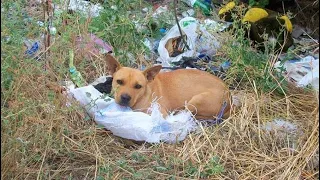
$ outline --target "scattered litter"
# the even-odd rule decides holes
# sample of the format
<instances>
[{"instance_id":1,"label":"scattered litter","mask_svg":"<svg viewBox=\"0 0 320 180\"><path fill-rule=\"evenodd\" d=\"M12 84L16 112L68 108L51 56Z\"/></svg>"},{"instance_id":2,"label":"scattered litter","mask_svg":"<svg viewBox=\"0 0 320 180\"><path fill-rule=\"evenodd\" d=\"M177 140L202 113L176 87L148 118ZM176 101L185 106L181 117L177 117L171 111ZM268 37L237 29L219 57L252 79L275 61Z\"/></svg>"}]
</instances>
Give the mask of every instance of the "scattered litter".
<instances>
[{"instance_id":1,"label":"scattered litter","mask_svg":"<svg viewBox=\"0 0 320 180\"><path fill-rule=\"evenodd\" d=\"M196 12L192 9L189 9L189 10L182 12L182 16L185 17L194 17L195 13Z\"/></svg>"},{"instance_id":2,"label":"scattered litter","mask_svg":"<svg viewBox=\"0 0 320 180\"><path fill-rule=\"evenodd\" d=\"M300 45L304 48L302 49L306 51L309 50L314 49L314 48L319 46L319 44L318 40L308 38L302 37L298 38L300 39L294 39L294 43L298 45Z\"/></svg>"},{"instance_id":3,"label":"scattered litter","mask_svg":"<svg viewBox=\"0 0 320 180\"><path fill-rule=\"evenodd\" d=\"M143 42L144 45L151 51L153 51L153 46L151 40L149 38L145 38Z\"/></svg>"},{"instance_id":4,"label":"scattered litter","mask_svg":"<svg viewBox=\"0 0 320 180\"><path fill-rule=\"evenodd\" d=\"M220 66L223 70L224 71L228 70L230 67L231 66L231 62L229 61L224 61Z\"/></svg>"},{"instance_id":5,"label":"scattered litter","mask_svg":"<svg viewBox=\"0 0 320 180\"><path fill-rule=\"evenodd\" d=\"M154 12L152 16L152 17L158 19L156 18L161 18L161 15L165 14L163 13L168 13L168 7L166 6L159 6Z\"/></svg>"},{"instance_id":6,"label":"scattered litter","mask_svg":"<svg viewBox=\"0 0 320 180\"><path fill-rule=\"evenodd\" d=\"M156 61L161 62L163 67L170 67L172 62L176 62L180 61L184 57L197 57L201 54L206 54L207 56L211 56L215 54L217 49L219 48L219 43L216 38L206 31L204 27L200 26L199 22L193 17L188 17L181 19L179 23L183 32L183 37L180 36L180 33L177 25L174 25L160 41L159 43L158 52L160 56ZM189 48L189 51L183 42L182 38L184 38Z\"/></svg>"},{"instance_id":7,"label":"scattered litter","mask_svg":"<svg viewBox=\"0 0 320 180\"><path fill-rule=\"evenodd\" d=\"M295 125L290 122L280 119L276 119L270 122L267 122L263 127L262 125L262 129L269 131L284 131L290 133L296 133L297 131L297 126Z\"/></svg>"},{"instance_id":8,"label":"scattered litter","mask_svg":"<svg viewBox=\"0 0 320 180\"><path fill-rule=\"evenodd\" d=\"M27 47L27 49L25 53L26 54L29 56L31 56L35 55L38 50L39 50L40 46L40 42L37 41L31 44L32 43L28 40L25 40L24 42Z\"/></svg>"},{"instance_id":9,"label":"scattered litter","mask_svg":"<svg viewBox=\"0 0 320 180\"><path fill-rule=\"evenodd\" d=\"M110 8L116 11L118 10L117 6L113 5L110 7Z\"/></svg>"},{"instance_id":10,"label":"scattered litter","mask_svg":"<svg viewBox=\"0 0 320 180\"><path fill-rule=\"evenodd\" d=\"M51 26L49 27L49 31L51 35L55 35L57 31L55 27Z\"/></svg>"},{"instance_id":11,"label":"scattered litter","mask_svg":"<svg viewBox=\"0 0 320 180\"><path fill-rule=\"evenodd\" d=\"M159 31L162 35L166 35L164 34L168 31L164 28L160 28Z\"/></svg>"},{"instance_id":12,"label":"scattered litter","mask_svg":"<svg viewBox=\"0 0 320 180\"><path fill-rule=\"evenodd\" d=\"M290 148L293 150L297 148L297 141L298 137L302 135L303 132L302 131L298 129L297 125L294 124L286 120L280 119L274 119L273 121L265 123L264 125L261 125L261 129L273 134L275 134L277 138L286 139L287 142Z\"/></svg>"},{"instance_id":13,"label":"scattered litter","mask_svg":"<svg viewBox=\"0 0 320 180\"><path fill-rule=\"evenodd\" d=\"M60 81L59 84L64 90L63 92L62 90L62 94L65 95L66 99L67 97L66 103L66 107L70 107L72 105L71 102L72 98L69 94L68 96L68 91L69 93L71 89L72 90L76 88L75 84L71 81L66 80L64 81Z\"/></svg>"},{"instance_id":14,"label":"scattered litter","mask_svg":"<svg viewBox=\"0 0 320 180\"><path fill-rule=\"evenodd\" d=\"M99 16L100 11L104 8L99 4L100 3L94 4L88 1L82 0L70 0L69 6L68 8L69 10L78 11L82 13L88 17L95 17Z\"/></svg>"},{"instance_id":15,"label":"scattered litter","mask_svg":"<svg viewBox=\"0 0 320 180\"><path fill-rule=\"evenodd\" d=\"M161 22L165 22L167 24L174 25L175 23L174 19L171 12L170 14L168 8L165 4L164 6L160 6L153 12L152 16L153 20L155 20L156 25L160 26L161 23L159 23L161 19Z\"/></svg>"},{"instance_id":16,"label":"scattered litter","mask_svg":"<svg viewBox=\"0 0 320 180\"><path fill-rule=\"evenodd\" d=\"M205 55L199 55L199 56L194 58L192 57L183 57L180 61L176 62L172 62L172 66L175 68L192 68L213 73L213 74L222 79L223 79L226 77L226 73L229 68L231 65L230 61L224 61L219 64L219 62L216 62L209 57Z\"/></svg>"},{"instance_id":17,"label":"scattered litter","mask_svg":"<svg viewBox=\"0 0 320 180\"><path fill-rule=\"evenodd\" d=\"M117 51L117 56L118 58L126 61L126 62L135 63L136 61L136 59L133 53L131 53L131 52L120 49Z\"/></svg>"},{"instance_id":18,"label":"scattered litter","mask_svg":"<svg viewBox=\"0 0 320 180\"><path fill-rule=\"evenodd\" d=\"M153 44L153 51L157 53L158 53L158 49L160 41L161 40L155 40Z\"/></svg>"},{"instance_id":19,"label":"scattered litter","mask_svg":"<svg viewBox=\"0 0 320 180\"><path fill-rule=\"evenodd\" d=\"M112 82L113 78L110 76L103 76L99 78L89 85L93 85L93 87L99 91L101 93L110 94L112 89Z\"/></svg>"},{"instance_id":20,"label":"scattered litter","mask_svg":"<svg viewBox=\"0 0 320 180\"><path fill-rule=\"evenodd\" d=\"M148 13L149 12L149 8L147 7L143 8L141 11L144 13Z\"/></svg>"},{"instance_id":21,"label":"scattered litter","mask_svg":"<svg viewBox=\"0 0 320 180\"><path fill-rule=\"evenodd\" d=\"M195 0L183 0L183 2L185 2L188 6L196 8L200 8L205 15L210 15L211 9L212 9L211 2L211 1Z\"/></svg>"},{"instance_id":22,"label":"scattered litter","mask_svg":"<svg viewBox=\"0 0 320 180\"><path fill-rule=\"evenodd\" d=\"M308 36L308 34L312 34L312 31L310 29L303 27L300 26L296 24L293 28L292 35L292 37L297 38L301 37L302 36Z\"/></svg>"},{"instance_id":23,"label":"scattered litter","mask_svg":"<svg viewBox=\"0 0 320 180\"><path fill-rule=\"evenodd\" d=\"M232 22L219 22L209 19L205 19L203 24L202 25L207 31L220 32L224 31L225 30L231 26L232 24Z\"/></svg>"},{"instance_id":24,"label":"scattered litter","mask_svg":"<svg viewBox=\"0 0 320 180\"><path fill-rule=\"evenodd\" d=\"M310 85L319 92L319 59L315 59L314 57L310 56L303 57L305 58L292 60L287 61L283 64L279 61L274 65L276 69L280 71L284 69L285 70L284 74L290 82L294 83L299 87L305 87L309 85Z\"/></svg>"},{"instance_id":25,"label":"scattered litter","mask_svg":"<svg viewBox=\"0 0 320 180\"><path fill-rule=\"evenodd\" d=\"M27 50L25 51L25 55L30 58L34 58L36 61L40 61L41 59L41 50L43 47L41 41L37 39L36 40L26 39L24 41L24 45L26 46Z\"/></svg>"},{"instance_id":26,"label":"scattered litter","mask_svg":"<svg viewBox=\"0 0 320 180\"><path fill-rule=\"evenodd\" d=\"M292 37L297 38L299 38L302 34L303 36L304 31L305 32L304 28L298 25L295 25L292 32Z\"/></svg>"},{"instance_id":27,"label":"scattered litter","mask_svg":"<svg viewBox=\"0 0 320 180\"><path fill-rule=\"evenodd\" d=\"M11 37L10 36L6 36L3 38L4 42L9 43L11 39Z\"/></svg>"},{"instance_id":28,"label":"scattered litter","mask_svg":"<svg viewBox=\"0 0 320 180\"><path fill-rule=\"evenodd\" d=\"M26 141L19 137L15 139L17 140L23 144L29 144L30 142L31 141Z\"/></svg>"},{"instance_id":29,"label":"scattered litter","mask_svg":"<svg viewBox=\"0 0 320 180\"><path fill-rule=\"evenodd\" d=\"M67 90L68 91L72 89L75 89L76 86L75 85L72 81L60 81L59 84L61 86Z\"/></svg>"},{"instance_id":30,"label":"scattered litter","mask_svg":"<svg viewBox=\"0 0 320 180\"><path fill-rule=\"evenodd\" d=\"M137 31L137 32L141 33L145 33L149 30L148 29L146 25L142 25L139 21L135 20L131 21L133 22Z\"/></svg>"},{"instance_id":31,"label":"scattered litter","mask_svg":"<svg viewBox=\"0 0 320 180\"><path fill-rule=\"evenodd\" d=\"M164 142L173 143L177 141L181 141L185 139L188 133L196 130L198 126L194 119L192 118L191 113L187 111L183 111L176 115L169 115L165 120L162 116L156 103L153 103L150 109L151 115L140 112L134 112L129 108L118 105L114 100L109 97L104 95L92 86L90 85L70 90L69 95L73 96L82 105L98 124L103 126L117 136L137 141L145 141L151 143L158 143L162 141Z\"/></svg>"},{"instance_id":32,"label":"scattered litter","mask_svg":"<svg viewBox=\"0 0 320 180\"><path fill-rule=\"evenodd\" d=\"M44 22L40 21L37 21L37 24L41 27L45 26L44 25Z\"/></svg>"},{"instance_id":33,"label":"scattered litter","mask_svg":"<svg viewBox=\"0 0 320 180\"><path fill-rule=\"evenodd\" d=\"M145 38L143 42L143 43L153 54L157 54L158 56L158 49L160 41L161 40L157 40L149 38Z\"/></svg>"},{"instance_id":34,"label":"scattered litter","mask_svg":"<svg viewBox=\"0 0 320 180\"><path fill-rule=\"evenodd\" d=\"M104 83L105 82L110 78L112 79L112 77L110 75L106 76L104 75L98 78L93 82L88 85L93 85L94 86L100 83Z\"/></svg>"},{"instance_id":35,"label":"scattered litter","mask_svg":"<svg viewBox=\"0 0 320 180\"><path fill-rule=\"evenodd\" d=\"M98 56L99 54L112 53L113 51L113 47L109 44L104 41L93 34L89 34L89 35L80 36L76 39L77 49L77 50L81 52L85 52L85 56L88 57L92 56L92 54Z\"/></svg>"}]
</instances>

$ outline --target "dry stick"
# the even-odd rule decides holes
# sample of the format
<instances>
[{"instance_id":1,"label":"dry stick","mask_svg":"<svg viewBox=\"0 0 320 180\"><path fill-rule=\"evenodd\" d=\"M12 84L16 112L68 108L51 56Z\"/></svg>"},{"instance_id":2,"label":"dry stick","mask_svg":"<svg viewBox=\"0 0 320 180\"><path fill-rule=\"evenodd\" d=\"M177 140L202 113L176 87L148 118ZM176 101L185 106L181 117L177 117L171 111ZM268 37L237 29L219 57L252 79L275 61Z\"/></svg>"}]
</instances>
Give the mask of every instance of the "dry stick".
<instances>
[{"instance_id":1,"label":"dry stick","mask_svg":"<svg viewBox=\"0 0 320 180\"><path fill-rule=\"evenodd\" d=\"M46 13L47 9L46 6L46 2L43 2L43 6L44 14L43 13L44 19L44 23L46 20ZM45 48L45 52L47 48L46 43L46 32L45 30L44 40L43 38ZM44 58L46 59L46 51L44 54Z\"/></svg>"},{"instance_id":2,"label":"dry stick","mask_svg":"<svg viewBox=\"0 0 320 180\"><path fill-rule=\"evenodd\" d=\"M52 22L52 18L51 13L52 15L52 9L51 4L52 6L52 0L47 0L47 19L48 17L47 22L48 22L47 29L47 47L49 47L51 42L50 30L50 26ZM48 50L48 54L50 55L50 50Z\"/></svg>"},{"instance_id":3,"label":"dry stick","mask_svg":"<svg viewBox=\"0 0 320 180\"><path fill-rule=\"evenodd\" d=\"M52 6L51 8L52 0L47 0L43 3L44 5L44 21L47 22L47 27L45 33L44 39L45 51L44 56L46 61L45 64L45 69L47 69L48 65L48 63L46 59L47 59L47 53L50 54L50 50L48 49L50 45L50 19L52 18L51 16Z\"/></svg>"},{"instance_id":4,"label":"dry stick","mask_svg":"<svg viewBox=\"0 0 320 180\"><path fill-rule=\"evenodd\" d=\"M175 20L178 27L180 33L180 37L181 37L183 42L188 50L190 50L190 49L186 41L183 37L182 31L177 17L177 9L176 11L177 7L177 0L174 0L174 8Z\"/></svg>"}]
</instances>

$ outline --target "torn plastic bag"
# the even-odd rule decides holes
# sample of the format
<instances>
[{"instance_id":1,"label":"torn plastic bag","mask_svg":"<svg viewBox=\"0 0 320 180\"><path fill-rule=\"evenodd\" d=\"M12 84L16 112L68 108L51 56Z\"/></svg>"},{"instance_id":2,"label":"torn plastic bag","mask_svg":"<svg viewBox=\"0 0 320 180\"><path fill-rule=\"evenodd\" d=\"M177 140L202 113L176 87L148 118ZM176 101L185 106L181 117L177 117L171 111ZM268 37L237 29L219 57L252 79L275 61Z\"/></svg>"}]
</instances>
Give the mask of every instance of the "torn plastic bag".
<instances>
[{"instance_id":1,"label":"torn plastic bag","mask_svg":"<svg viewBox=\"0 0 320 180\"><path fill-rule=\"evenodd\" d=\"M311 85L314 89L319 90L319 59L315 59L315 58L311 56L307 56L299 60L292 60L286 61L283 65L279 62L275 63L275 69L276 67L279 71L282 67L283 68L285 69L285 74L288 78L288 80L294 83L299 87L306 87L307 85Z\"/></svg>"},{"instance_id":2,"label":"torn plastic bag","mask_svg":"<svg viewBox=\"0 0 320 180\"><path fill-rule=\"evenodd\" d=\"M215 54L217 49L219 48L219 43L215 37L206 31L204 27L199 24L198 20L192 17L186 17L181 19L179 23L182 31L183 37L180 36L180 33L177 25L173 26L167 33L159 42L158 52L160 56L156 61L161 62L163 67L170 67L172 62L176 62L180 61L184 57L197 57L201 54L206 54L207 56L211 56ZM185 38L186 44L187 42L188 48L184 43L184 42L181 38Z\"/></svg>"},{"instance_id":3,"label":"torn plastic bag","mask_svg":"<svg viewBox=\"0 0 320 180\"><path fill-rule=\"evenodd\" d=\"M70 0L68 8L69 10L78 11L82 13L88 17L95 17L99 16L100 13L103 8L100 4L100 3L95 4L89 1L81 0Z\"/></svg>"},{"instance_id":4,"label":"torn plastic bag","mask_svg":"<svg viewBox=\"0 0 320 180\"><path fill-rule=\"evenodd\" d=\"M160 141L171 143L184 140L189 132L195 131L198 127L197 122L192 117L191 113L187 111L182 111L176 115L169 115L165 120L160 112L158 104L154 102L149 109L151 115L145 113L132 111L129 107L120 106L111 98L101 93L92 86L90 85L79 88L69 90L68 94L74 97L85 108L88 113L98 124L103 126L115 135L120 137L137 141L145 141L151 143L159 143Z\"/></svg>"}]
</instances>

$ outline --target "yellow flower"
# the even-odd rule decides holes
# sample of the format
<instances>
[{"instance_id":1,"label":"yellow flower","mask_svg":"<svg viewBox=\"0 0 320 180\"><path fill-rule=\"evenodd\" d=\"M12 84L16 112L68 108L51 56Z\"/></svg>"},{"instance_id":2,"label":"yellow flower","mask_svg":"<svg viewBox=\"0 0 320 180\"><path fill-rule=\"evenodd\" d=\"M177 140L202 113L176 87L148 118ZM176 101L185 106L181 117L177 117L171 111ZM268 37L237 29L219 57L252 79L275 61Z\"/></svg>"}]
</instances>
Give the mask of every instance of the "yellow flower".
<instances>
[{"instance_id":1,"label":"yellow flower","mask_svg":"<svg viewBox=\"0 0 320 180\"><path fill-rule=\"evenodd\" d=\"M291 33L293 29L292 23L291 22L288 17L284 15L285 16L281 16L280 19L283 19L285 22L285 27L287 30L287 31Z\"/></svg>"},{"instance_id":2,"label":"yellow flower","mask_svg":"<svg viewBox=\"0 0 320 180\"><path fill-rule=\"evenodd\" d=\"M228 2L230 3L226 4L226 6L220 9L218 13L218 15L224 14L225 13L229 11L235 7L235 2L231 1L233 2Z\"/></svg>"},{"instance_id":3,"label":"yellow flower","mask_svg":"<svg viewBox=\"0 0 320 180\"><path fill-rule=\"evenodd\" d=\"M245 15L243 19L242 18L242 22L251 22L253 23L259 20L268 16L269 15L266 10L259 8L252 8L248 10Z\"/></svg>"}]
</instances>

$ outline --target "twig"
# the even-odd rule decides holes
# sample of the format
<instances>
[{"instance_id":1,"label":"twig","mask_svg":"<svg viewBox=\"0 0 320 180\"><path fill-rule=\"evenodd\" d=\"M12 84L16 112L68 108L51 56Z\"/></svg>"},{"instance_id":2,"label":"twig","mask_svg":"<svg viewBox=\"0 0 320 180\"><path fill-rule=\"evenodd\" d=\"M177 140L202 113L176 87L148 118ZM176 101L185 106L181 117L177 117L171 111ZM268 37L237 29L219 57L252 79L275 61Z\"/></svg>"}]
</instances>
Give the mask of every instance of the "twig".
<instances>
[{"instance_id":1,"label":"twig","mask_svg":"<svg viewBox=\"0 0 320 180\"><path fill-rule=\"evenodd\" d=\"M182 31L177 17L177 9L176 11L177 7L177 0L174 0L174 8L175 20L178 27L180 33L180 37L181 37L183 42L188 50L190 50L190 49L186 41L183 37Z\"/></svg>"},{"instance_id":2,"label":"twig","mask_svg":"<svg viewBox=\"0 0 320 180\"><path fill-rule=\"evenodd\" d=\"M50 38L51 40L50 33L50 26L52 26L52 18L53 14L52 5L52 0L47 0L43 2L44 8L44 21L47 22L47 25L44 38L45 53L44 56L46 60L47 58L47 53L50 54L50 50L48 49L50 46ZM48 64L47 60L46 62L45 69L47 68Z\"/></svg>"}]
</instances>

